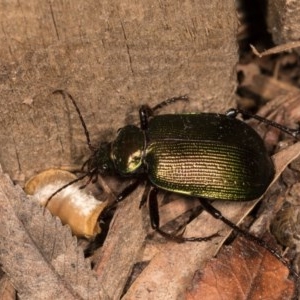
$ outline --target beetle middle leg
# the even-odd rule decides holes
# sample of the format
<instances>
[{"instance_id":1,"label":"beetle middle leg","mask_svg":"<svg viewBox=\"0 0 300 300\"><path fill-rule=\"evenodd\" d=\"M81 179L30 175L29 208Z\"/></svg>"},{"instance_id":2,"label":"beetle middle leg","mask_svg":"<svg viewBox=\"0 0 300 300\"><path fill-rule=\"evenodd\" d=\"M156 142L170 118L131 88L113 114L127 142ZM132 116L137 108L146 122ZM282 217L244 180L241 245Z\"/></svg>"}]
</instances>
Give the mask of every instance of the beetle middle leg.
<instances>
[{"instance_id":1,"label":"beetle middle leg","mask_svg":"<svg viewBox=\"0 0 300 300\"><path fill-rule=\"evenodd\" d=\"M161 235L166 238L180 243L185 242L194 242L209 241L215 237L219 236L218 232L209 236L203 237L184 237L171 234L166 232L161 229L160 230L160 226L159 211L157 198L158 190L157 188L152 188L149 194L148 201L149 207L149 211L151 227Z\"/></svg>"},{"instance_id":2,"label":"beetle middle leg","mask_svg":"<svg viewBox=\"0 0 300 300\"><path fill-rule=\"evenodd\" d=\"M289 263L285 260L283 256L276 251L276 250L269 246L269 244L263 240L255 236L249 232L240 228L240 227L235 224L223 216L222 213L210 204L207 199L203 198L199 198L200 203L204 210L214 217L215 218L220 220L231 228L237 233L243 236L247 239L254 242L265 249L269 252L276 258L284 264L296 278L300 278L298 274Z\"/></svg>"},{"instance_id":3,"label":"beetle middle leg","mask_svg":"<svg viewBox=\"0 0 300 300\"><path fill-rule=\"evenodd\" d=\"M163 107L174 103L178 101L187 101L189 100L187 96L186 95L182 95L184 96L181 96L169 98L156 105L153 107L152 108L147 105L142 105L139 110L140 122L140 126L143 131L147 130L148 128L148 118L151 116L153 116L153 113L157 110L163 108Z\"/></svg>"},{"instance_id":4,"label":"beetle middle leg","mask_svg":"<svg viewBox=\"0 0 300 300\"><path fill-rule=\"evenodd\" d=\"M152 112L153 112L164 107L165 106L172 104L178 101L189 101L189 99L187 95L182 95L184 96L180 96L169 98L165 100L151 108Z\"/></svg>"}]
</instances>

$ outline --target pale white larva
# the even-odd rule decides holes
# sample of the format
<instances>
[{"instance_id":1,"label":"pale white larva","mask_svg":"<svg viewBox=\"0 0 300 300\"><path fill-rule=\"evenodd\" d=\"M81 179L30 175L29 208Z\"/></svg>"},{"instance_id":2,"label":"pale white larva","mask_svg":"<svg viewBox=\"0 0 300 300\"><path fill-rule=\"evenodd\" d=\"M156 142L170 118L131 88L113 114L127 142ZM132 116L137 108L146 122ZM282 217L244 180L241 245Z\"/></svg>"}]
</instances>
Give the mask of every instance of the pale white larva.
<instances>
[{"instance_id":1,"label":"pale white larva","mask_svg":"<svg viewBox=\"0 0 300 300\"><path fill-rule=\"evenodd\" d=\"M108 202L102 202L95 199L93 195L87 193L85 189L79 189L79 183L77 184L72 184L61 191L48 202L47 209L54 215L59 217L63 224L69 224L73 234L79 237L92 238L97 234L101 232L98 222L98 219L103 209L107 206ZM50 196L61 187L73 180L77 178L75 175L67 171L59 169L49 169L38 174L27 181L24 189L33 201L35 201L44 206Z\"/></svg>"}]
</instances>

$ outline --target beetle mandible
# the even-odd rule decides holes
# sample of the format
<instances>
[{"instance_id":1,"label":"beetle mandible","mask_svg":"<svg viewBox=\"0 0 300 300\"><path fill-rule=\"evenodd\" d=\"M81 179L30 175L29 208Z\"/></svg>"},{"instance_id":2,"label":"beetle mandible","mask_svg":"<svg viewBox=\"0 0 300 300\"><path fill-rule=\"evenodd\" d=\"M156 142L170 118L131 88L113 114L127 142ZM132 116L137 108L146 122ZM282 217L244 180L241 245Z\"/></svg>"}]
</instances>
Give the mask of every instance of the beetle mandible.
<instances>
[{"instance_id":1,"label":"beetle mandible","mask_svg":"<svg viewBox=\"0 0 300 300\"><path fill-rule=\"evenodd\" d=\"M137 179L117 196L117 202L121 201L135 189L140 183L139 177L148 178L144 194L141 201L141 207L148 199L151 227L164 236L179 242L190 241L207 241L217 236L218 233L205 237L190 237L186 238L170 234L160 229L157 195L159 189L165 190L198 198L203 208L214 217L222 221L238 233L255 242L266 249L290 269L294 276L300 277L285 259L265 242L234 224L213 207L207 200L251 201L262 196L270 184L274 177L275 172L272 160L268 154L263 141L256 131L246 124L235 117L239 114L256 119L295 137L300 133L299 129L291 129L257 115L253 115L239 109L231 109L225 114L208 113L190 114L174 114L154 115L155 111L169 104L180 100L187 101L187 96L181 96L168 99L152 108L144 105L139 109L140 126L128 125L120 129L115 140L109 143L101 143L96 149L92 146L87 128L79 109L72 95L63 90L58 90L53 93L59 93L70 98L78 114L85 132L88 145L92 152L91 156L82 166L87 168L87 173L57 190L47 201L46 206L54 195L58 193L67 186L88 176L89 180L86 184L96 179L98 175L118 174L122 177L131 177Z\"/></svg>"}]
</instances>

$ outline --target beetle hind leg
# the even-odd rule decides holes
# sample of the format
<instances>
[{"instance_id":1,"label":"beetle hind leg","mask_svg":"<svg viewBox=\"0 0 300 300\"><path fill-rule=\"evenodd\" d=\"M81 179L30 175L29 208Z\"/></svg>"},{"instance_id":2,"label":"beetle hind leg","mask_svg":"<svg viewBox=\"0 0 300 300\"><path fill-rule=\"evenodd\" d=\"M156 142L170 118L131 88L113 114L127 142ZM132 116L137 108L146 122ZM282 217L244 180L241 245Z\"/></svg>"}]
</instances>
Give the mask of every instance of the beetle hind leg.
<instances>
[{"instance_id":1,"label":"beetle hind leg","mask_svg":"<svg viewBox=\"0 0 300 300\"><path fill-rule=\"evenodd\" d=\"M253 242L267 250L269 252L276 258L280 261L290 270L291 274L297 278L299 278L300 277L298 273L297 273L289 262L285 260L283 256L274 249L265 241L255 236L249 232L240 228L240 227L235 224L223 216L220 211L213 207L207 200L203 198L199 198L200 203L204 210L214 217L215 218L220 220L231 228L237 233L243 236L247 239Z\"/></svg>"},{"instance_id":2,"label":"beetle hind leg","mask_svg":"<svg viewBox=\"0 0 300 300\"><path fill-rule=\"evenodd\" d=\"M157 232L165 238L171 240L172 240L178 243L191 242L202 242L211 241L213 238L218 237L220 236L218 232L209 236L203 237L184 237L176 235L171 234L164 231L159 228L154 228L156 232Z\"/></svg>"},{"instance_id":3,"label":"beetle hind leg","mask_svg":"<svg viewBox=\"0 0 300 300\"><path fill-rule=\"evenodd\" d=\"M295 129L287 127L273 121L267 119L258 115L252 114L244 110L240 109L236 109L232 108L226 112L226 116L230 117L231 118L236 118L237 115L240 114L244 117L255 119L268 125L276 128L283 132L288 134L294 137L295 138L299 139L300 131L300 129Z\"/></svg>"},{"instance_id":4,"label":"beetle hind leg","mask_svg":"<svg viewBox=\"0 0 300 300\"><path fill-rule=\"evenodd\" d=\"M156 188L152 188L149 194L149 199L148 197L149 205L149 211L151 227L157 232L161 235L167 239L172 240L179 243L188 242L196 242L209 241L216 237L220 236L218 232L209 236L203 237L184 237L168 233L160 229L160 225L158 204L157 197L158 189Z\"/></svg>"}]
</instances>

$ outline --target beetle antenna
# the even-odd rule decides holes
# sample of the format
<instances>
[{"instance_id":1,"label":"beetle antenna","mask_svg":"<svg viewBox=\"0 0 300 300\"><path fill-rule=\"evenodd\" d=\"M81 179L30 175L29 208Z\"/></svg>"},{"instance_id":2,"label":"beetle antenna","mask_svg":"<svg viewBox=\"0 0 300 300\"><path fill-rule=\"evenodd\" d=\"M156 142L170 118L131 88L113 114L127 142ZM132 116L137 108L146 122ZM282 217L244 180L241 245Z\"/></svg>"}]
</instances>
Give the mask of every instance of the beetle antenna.
<instances>
[{"instance_id":1,"label":"beetle antenna","mask_svg":"<svg viewBox=\"0 0 300 300\"><path fill-rule=\"evenodd\" d=\"M87 141L88 146L93 153L95 150L95 149L91 143L89 132L88 133L87 127L81 113L77 104L75 100L72 95L64 90L56 90L52 93L54 94L59 93L66 99L66 96L69 97L69 98L74 106L79 117L84 130L84 131Z\"/></svg>"},{"instance_id":2,"label":"beetle antenna","mask_svg":"<svg viewBox=\"0 0 300 300\"><path fill-rule=\"evenodd\" d=\"M53 197L66 188L71 185L83 179L89 175L89 173L87 173L69 182L58 189L53 193L51 195L47 200L44 205L44 209L45 209Z\"/></svg>"}]
</instances>

